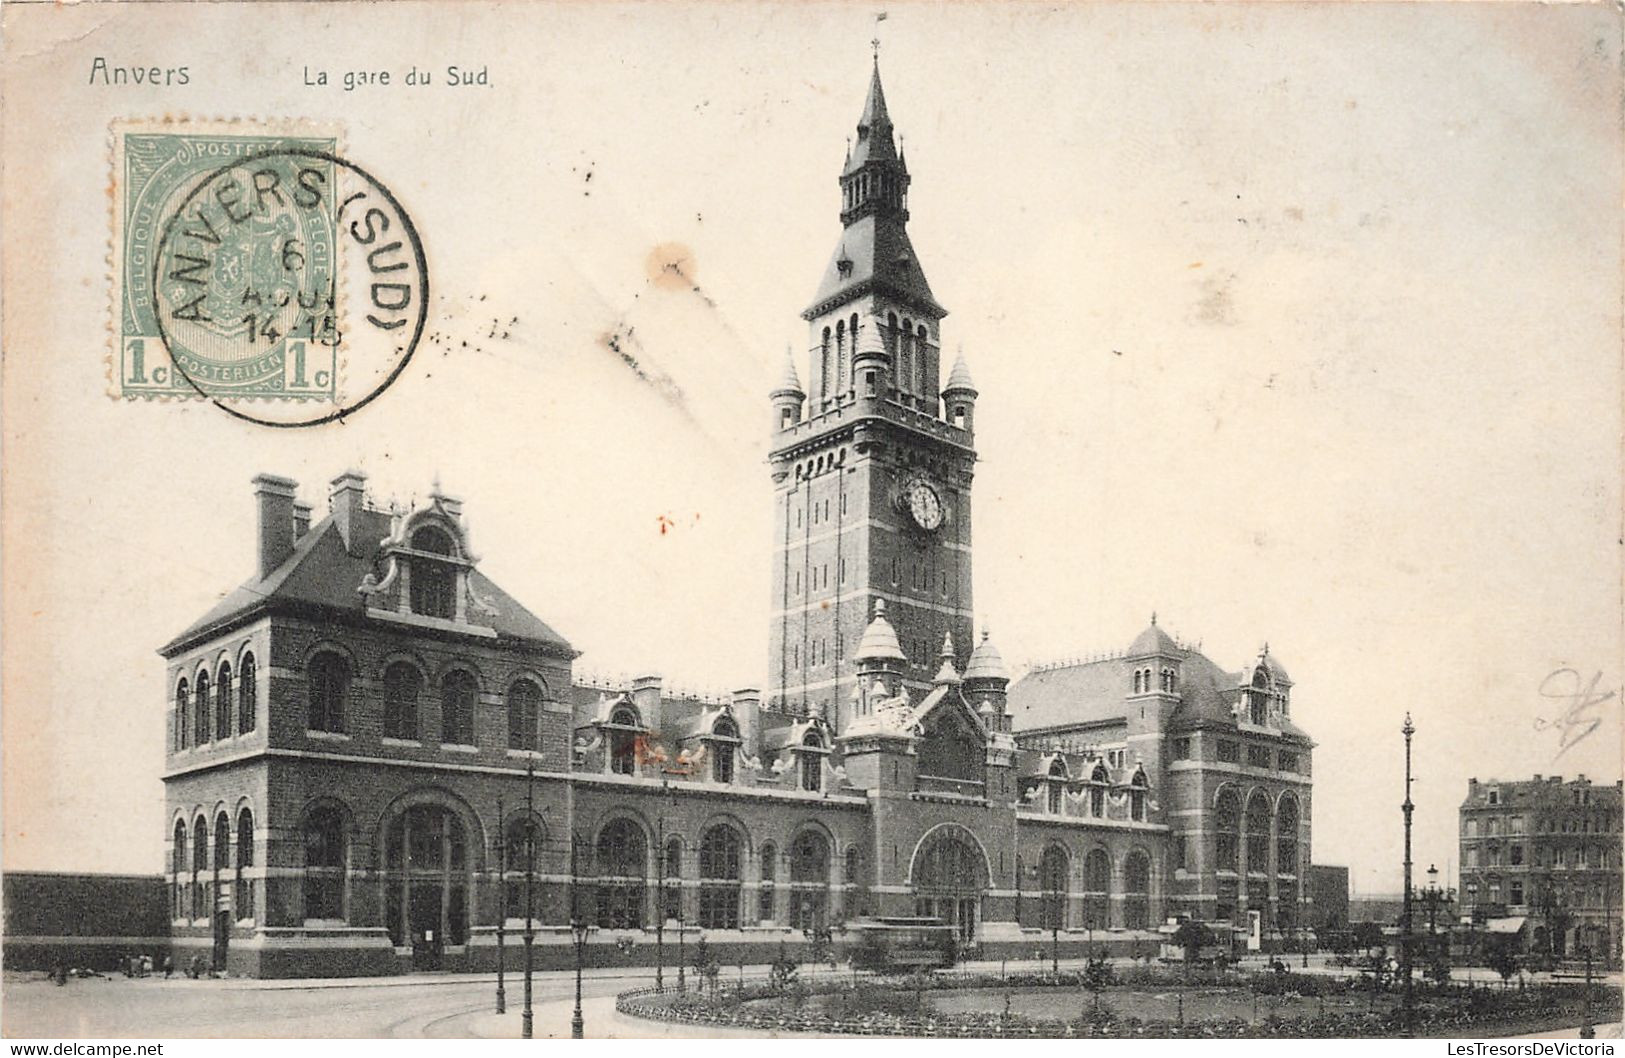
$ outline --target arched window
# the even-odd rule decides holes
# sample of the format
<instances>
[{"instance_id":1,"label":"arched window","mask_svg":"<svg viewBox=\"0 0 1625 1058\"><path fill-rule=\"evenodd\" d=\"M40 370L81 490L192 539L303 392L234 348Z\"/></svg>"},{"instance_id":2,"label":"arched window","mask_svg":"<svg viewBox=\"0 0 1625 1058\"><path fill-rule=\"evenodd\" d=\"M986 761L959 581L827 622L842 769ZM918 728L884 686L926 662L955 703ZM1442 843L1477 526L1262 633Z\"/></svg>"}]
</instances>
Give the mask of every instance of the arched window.
<instances>
[{"instance_id":1,"label":"arched window","mask_svg":"<svg viewBox=\"0 0 1625 1058\"><path fill-rule=\"evenodd\" d=\"M712 777L714 782L724 784L732 782L734 775L734 765L735 749L738 737L738 729L732 720L725 716L718 719L712 730L713 740L710 747L712 756Z\"/></svg>"},{"instance_id":2,"label":"arched window","mask_svg":"<svg viewBox=\"0 0 1625 1058\"><path fill-rule=\"evenodd\" d=\"M208 878L209 835L205 818L199 815L194 822L192 830L192 868L193 874L192 897L190 915L195 920L205 917L212 898L212 888Z\"/></svg>"},{"instance_id":3,"label":"arched window","mask_svg":"<svg viewBox=\"0 0 1625 1058\"><path fill-rule=\"evenodd\" d=\"M790 850L791 902L794 927L802 930L821 929L826 924L827 916L831 853L827 838L820 831L804 830L793 842Z\"/></svg>"},{"instance_id":4,"label":"arched window","mask_svg":"<svg viewBox=\"0 0 1625 1058\"><path fill-rule=\"evenodd\" d=\"M187 864L186 851L187 829L184 820L176 820L172 835L171 870L174 876L173 885L173 895L174 903L172 915L176 918L187 918L186 883L182 883L181 876L186 873Z\"/></svg>"},{"instance_id":5,"label":"arched window","mask_svg":"<svg viewBox=\"0 0 1625 1058\"><path fill-rule=\"evenodd\" d=\"M1277 811L1276 837L1277 859L1277 872L1281 874L1298 874L1297 853L1299 818L1297 799L1292 795L1287 794L1282 798Z\"/></svg>"},{"instance_id":6,"label":"arched window","mask_svg":"<svg viewBox=\"0 0 1625 1058\"><path fill-rule=\"evenodd\" d=\"M615 709L610 718L610 763L612 772L627 775L635 775L637 762L638 717L630 708Z\"/></svg>"},{"instance_id":7,"label":"arched window","mask_svg":"<svg viewBox=\"0 0 1625 1058\"><path fill-rule=\"evenodd\" d=\"M416 613L434 618L451 619L456 616L456 596L457 568L443 559L428 557L424 555L453 556L455 551L451 540L443 530L426 525L412 535L411 545L413 550L425 554L413 557L410 567L411 608Z\"/></svg>"},{"instance_id":8,"label":"arched window","mask_svg":"<svg viewBox=\"0 0 1625 1058\"><path fill-rule=\"evenodd\" d=\"M411 946L416 951L441 952L446 945L460 945L466 942L467 928L468 859L464 824L458 813L444 806L430 803L410 805L391 820L385 838L385 921L395 947Z\"/></svg>"},{"instance_id":9,"label":"arched window","mask_svg":"<svg viewBox=\"0 0 1625 1058\"><path fill-rule=\"evenodd\" d=\"M1050 814L1062 814L1066 775L1066 768L1063 760L1058 758L1051 763L1048 772L1049 780L1047 784L1047 806Z\"/></svg>"},{"instance_id":10,"label":"arched window","mask_svg":"<svg viewBox=\"0 0 1625 1058\"><path fill-rule=\"evenodd\" d=\"M257 702L256 669L255 657L251 652L243 655L238 682L238 691L239 733L246 734L253 732L257 726L256 706Z\"/></svg>"},{"instance_id":11,"label":"arched window","mask_svg":"<svg viewBox=\"0 0 1625 1058\"><path fill-rule=\"evenodd\" d=\"M917 768L920 775L945 778L966 782L982 782L985 775L985 748L980 737L960 711L940 708L928 717L924 726L924 736L918 746Z\"/></svg>"},{"instance_id":12,"label":"arched window","mask_svg":"<svg viewBox=\"0 0 1625 1058\"><path fill-rule=\"evenodd\" d=\"M524 919L526 907L525 900L526 891L525 878L527 870L534 874L540 867L542 854L546 846L545 832L535 817L521 816L508 821L503 835L504 919ZM531 890L532 902L531 915L538 918L540 908L539 893L533 883Z\"/></svg>"},{"instance_id":13,"label":"arched window","mask_svg":"<svg viewBox=\"0 0 1625 1058\"><path fill-rule=\"evenodd\" d=\"M1129 852L1124 865L1124 927L1130 929L1149 929L1150 860L1146 853L1139 850Z\"/></svg>"},{"instance_id":14,"label":"arched window","mask_svg":"<svg viewBox=\"0 0 1625 1058\"><path fill-rule=\"evenodd\" d=\"M1043 894L1041 927L1045 929L1066 929L1066 905L1068 885L1069 859L1064 849L1057 845L1049 845L1041 857L1039 868L1040 886Z\"/></svg>"},{"instance_id":15,"label":"arched window","mask_svg":"<svg viewBox=\"0 0 1625 1058\"><path fill-rule=\"evenodd\" d=\"M234 709L232 671L230 663L222 661L218 671L215 690L216 702L216 715L215 728L218 733L217 737L224 739L231 735Z\"/></svg>"},{"instance_id":16,"label":"arched window","mask_svg":"<svg viewBox=\"0 0 1625 1058\"><path fill-rule=\"evenodd\" d=\"M857 845L849 845L845 851L843 880L848 892L845 905L846 916L868 914L867 898L861 851Z\"/></svg>"},{"instance_id":17,"label":"arched window","mask_svg":"<svg viewBox=\"0 0 1625 1058\"><path fill-rule=\"evenodd\" d=\"M1247 873L1267 872L1270 838L1270 808L1268 799L1262 791L1255 790L1248 800L1245 817Z\"/></svg>"},{"instance_id":18,"label":"arched window","mask_svg":"<svg viewBox=\"0 0 1625 1058\"><path fill-rule=\"evenodd\" d=\"M464 745L474 745L474 715L478 689L474 677L464 669L453 669L443 676L441 690L442 722L441 744Z\"/></svg>"},{"instance_id":19,"label":"arched window","mask_svg":"<svg viewBox=\"0 0 1625 1058\"><path fill-rule=\"evenodd\" d=\"M308 729L315 731L342 733L345 729L346 708L350 679L349 663L337 653L325 651L318 654L311 660L308 673Z\"/></svg>"},{"instance_id":20,"label":"arched window","mask_svg":"<svg viewBox=\"0 0 1625 1058\"><path fill-rule=\"evenodd\" d=\"M837 395L845 389L845 383L848 373L849 346L843 339L847 334L844 322L837 324L837 351L834 380L834 388ZM855 347L856 336L855 327L850 333L851 343Z\"/></svg>"},{"instance_id":21,"label":"arched window","mask_svg":"<svg viewBox=\"0 0 1625 1058\"><path fill-rule=\"evenodd\" d=\"M197 742L201 745L212 741L212 702L210 680L207 670L197 673L194 696L195 704Z\"/></svg>"},{"instance_id":22,"label":"arched window","mask_svg":"<svg viewBox=\"0 0 1625 1058\"><path fill-rule=\"evenodd\" d=\"M598 887L597 925L606 929L630 929L642 927L647 864L646 843L641 828L629 818L619 818L610 822L600 831L596 844L596 860Z\"/></svg>"},{"instance_id":23,"label":"arched window","mask_svg":"<svg viewBox=\"0 0 1625 1058\"><path fill-rule=\"evenodd\" d=\"M818 792L822 789L823 754L815 752L804 752L799 754L801 786L803 790ZM803 736L802 745L811 750L822 749L822 738L816 731L810 730Z\"/></svg>"},{"instance_id":24,"label":"arched window","mask_svg":"<svg viewBox=\"0 0 1625 1058\"><path fill-rule=\"evenodd\" d=\"M683 857L681 840L674 837L667 840L662 861L663 873L662 912L664 919L675 919L680 923L683 919L682 911L681 884L683 872Z\"/></svg>"},{"instance_id":25,"label":"arched window","mask_svg":"<svg viewBox=\"0 0 1625 1058\"><path fill-rule=\"evenodd\" d=\"M417 740L419 732L419 698L423 679L417 668L408 662L398 661L386 667L384 675L383 733L385 737L403 740Z\"/></svg>"},{"instance_id":26,"label":"arched window","mask_svg":"<svg viewBox=\"0 0 1625 1058\"><path fill-rule=\"evenodd\" d=\"M329 805L322 805L312 809L307 815L302 830L304 861L302 883L304 920L342 921L344 917L344 898L347 857L345 828L339 809Z\"/></svg>"},{"instance_id":27,"label":"arched window","mask_svg":"<svg viewBox=\"0 0 1625 1058\"><path fill-rule=\"evenodd\" d=\"M918 345L916 360L916 392L925 394L927 389L926 381L929 344L929 337L927 328L923 323L918 325L917 332Z\"/></svg>"},{"instance_id":28,"label":"arched window","mask_svg":"<svg viewBox=\"0 0 1625 1058\"><path fill-rule=\"evenodd\" d=\"M1268 716L1268 698L1269 678L1262 665L1254 672L1249 693L1249 718L1251 723L1262 726L1266 724Z\"/></svg>"},{"instance_id":29,"label":"arched window","mask_svg":"<svg viewBox=\"0 0 1625 1058\"><path fill-rule=\"evenodd\" d=\"M1106 794L1109 783L1109 774L1104 764L1097 763L1091 772L1089 796L1090 800L1090 814L1097 818L1104 818L1106 813Z\"/></svg>"},{"instance_id":30,"label":"arched window","mask_svg":"<svg viewBox=\"0 0 1625 1058\"><path fill-rule=\"evenodd\" d=\"M235 862L237 875L235 887L236 917L240 920L251 920L255 918L254 881L246 876L247 869L254 865L254 824L251 810L245 806L238 812Z\"/></svg>"},{"instance_id":31,"label":"arched window","mask_svg":"<svg viewBox=\"0 0 1625 1058\"><path fill-rule=\"evenodd\" d=\"M764 922L775 920L774 899L774 887L776 879L776 847L771 843L764 843L761 848L760 857L760 877L758 919Z\"/></svg>"},{"instance_id":32,"label":"arched window","mask_svg":"<svg viewBox=\"0 0 1625 1058\"><path fill-rule=\"evenodd\" d=\"M1111 886L1111 866L1109 857L1105 850L1096 848L1086 856L1084 867L1084 925L1090 929L1101 929L1110 926L1109 905Z\"/></svg>"},{"instance_id":33,"label":"arched window","mask_svg":"<svg viewBox=\"0 0 1625 1058\"><path fill-rule=\"evenodd\" d=\"M1147 817L1148 793L1148 781L1143 771L1137 771L1131 780L1130 799L1130 815L1132 820L1142 822L1146 821Z\"/></svg>"},{"instance_id":34,"label":"arched window","mask_svg":"<svg viewBox=\"0 0 1625 1058\"><path fill-rule=\"evenodd\" d=\"M1215 803L1216 865L1218 870L1239 871L1238 858L1240 819L1241 813L1239 796L1234 789L1226 787L1218 796Z\"/></svg>"},{"instance_id":35,"label":"arched window","mask_svg":"<svg viewBox=\"0 0 1625 1058\"><path fill-rule=\"evenodd\" d=\"M508 723L508 744L510 749L532 751L538 749L540 703L542 699L541 689L533 680L520 679L510 687L507 701Z\"/></svg>"},{"instance_id":36,"label":"arched window","mask_svg":"<svg viewBox=\"0 0 1625 1058\"><path fill-rule=\"evenodd\" d=\"M231 868L231 848L232 824L229 816L224 810L216 815L213 831L213 881L216 886L216 899L211 908L211 917L218 914L225 906L225 901L221 897L219 886L222 874Z\"/></svg>"},{"instance_id":37,"label":"arched window","mask_svg":"<svg viewBox=\"0 0 1625 1058\"><path fill-rule=\"evenodd\" d=\"M175 749L180 750L187 748L190 740L190 697L187 679L182 678L177 684L175 696Z\"/></svg>"},{"instance_id":38,"label":"arched window","mask_svg":"<svg viewBox=\"0 0 1625 1058\"><path fill-rule=\"evenodd\" d=\"M717 824L706 830L701 839L699 856L701 881L699 923L703 929L737 929L739 925L741 864L741 840L737 831L727 824Z\"/></svg>"},{"instance_id":39,"label":"arched window","mask_svg":"<svg viewBox=\"0 0 1625 1058\"><path fill-rule=\"evenodd\" d=\"M898 347L899 358L897 362L897 382L899 389L910 394L913 390L914 369L914 354L912 336L912 322L906 318L903 322Z\"/></svg>"}]
</instances>

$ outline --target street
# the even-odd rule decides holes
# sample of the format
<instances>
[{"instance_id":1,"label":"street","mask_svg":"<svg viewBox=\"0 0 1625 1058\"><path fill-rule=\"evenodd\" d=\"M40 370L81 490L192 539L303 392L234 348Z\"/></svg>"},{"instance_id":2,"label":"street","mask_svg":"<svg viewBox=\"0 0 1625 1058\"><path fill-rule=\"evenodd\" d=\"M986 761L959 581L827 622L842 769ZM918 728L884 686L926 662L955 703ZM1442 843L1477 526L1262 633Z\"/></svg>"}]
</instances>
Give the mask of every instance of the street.
<instances>
[{"instance_id":1,"label":"street","mask_svg":"<svg viewBox=\"0 0 1625 1058\"><path fill-rule=\"evenodd\" d=\"M492 1038L519 1038L523 976L510 974L506 983L507 1013L494 1013L495 981L490 975L417 975L405 977L315 980L108 978L75 979L59 988L39 974L7 974L0 1032L9 1038ZM585 1033L590 1038L751 1037L753 1032L657 1023L620 1016L613 1007L616 993L654 984L654 969L637 968L585 972L582 986ZM536 972L533 989L534 1035L538 1038L568 1038L575 980L569 971ZM1010 972L1048 969L1048 960L1007 965ZM998 973L1001 963L973 963L964 968ZM1618 1038L1619 1026L1598 1026L1598 1037ZM667 987L676 986L675 967L664 971ZM749 977L764 975L767 967L746 967ZM1062 959L1061 969L1076 969L1082 961ZM1487 970L1461 973L1484 981ZM1310 972L1338 972L1319 964Z\"/></svg>"}]
</instances>

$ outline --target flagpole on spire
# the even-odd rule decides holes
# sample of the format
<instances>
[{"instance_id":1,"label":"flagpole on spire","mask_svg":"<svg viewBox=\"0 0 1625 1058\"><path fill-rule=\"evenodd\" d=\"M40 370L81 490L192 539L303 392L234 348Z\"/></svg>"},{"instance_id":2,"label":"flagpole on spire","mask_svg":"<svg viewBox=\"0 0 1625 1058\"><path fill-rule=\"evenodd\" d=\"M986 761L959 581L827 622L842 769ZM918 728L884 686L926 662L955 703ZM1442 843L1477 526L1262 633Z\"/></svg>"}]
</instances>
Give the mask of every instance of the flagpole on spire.
<instances>
[{"instance_id":1,"label":"flagpole on spire","mask_svg":"<svg viewBox=\"0 0 1625 1058\"><path fill-rule=\"evenodd\" d=\"M871 43L875 65L878 66L878 54L880 49L881 41L879 35L879 23L885 21L888 17L886 11L878 11L875 15L875 36L872 38Z\"/></svg>"}]
</instances>

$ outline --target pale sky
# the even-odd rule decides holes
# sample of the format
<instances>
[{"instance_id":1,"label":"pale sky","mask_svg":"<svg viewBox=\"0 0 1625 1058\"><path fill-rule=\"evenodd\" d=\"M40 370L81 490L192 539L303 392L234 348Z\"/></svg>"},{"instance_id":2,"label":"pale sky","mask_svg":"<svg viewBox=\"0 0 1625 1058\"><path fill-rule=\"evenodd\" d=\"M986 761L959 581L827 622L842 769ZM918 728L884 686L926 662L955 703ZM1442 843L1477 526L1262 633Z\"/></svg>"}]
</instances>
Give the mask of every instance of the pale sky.
<instances>
[{"instance_id":1,"label":"pale sky","mask_svg":"<svg viewBox=\"0 0 1625 1058\"><path fill-rule=\"evenodd\" d=\"M762 683L766 669L770 508L767 399L787 343L805 348L803 308L839 235L836 175L863 101L875 25L869 5L276 6L274 19L219 5L120 9L8 5L5 122L5 867L157 872L161 865L165 670L154 650L252 572L254 473L290 475L322 516L328 479L353 464L382 498L424 496L435 476L464 501L484 570L584 651L581 671L664 673L669 682L716 690ZM1620 43L1618 15L1605 5L889 5L880 55L891 114L908 152L914 246L979 385L974 604L1012 665L1126 647L1156 609L1163 624L1236 670L1266 641L1295 678L1294 718L1315 737L1314 860L1350 865L1358 891L1398 890L1403 714L1416 718L1417 868L1455 862L1454 817L1469 777L1620 776ZM114 403L106 391L109 121L163 115L339 119L345 153L389 184L423 232L436 299L428 344L393 389L344 426L278 432L233 421L206 405ZM1600 729L1561 756L1542 680L1568 666L1611 693ZM87 85L94 56L116 63L190 67L186 88ZM697 290L650 281L650 256L667 243L686 251ZM394 70L397 85L342 91L345 69ZM440 85L449 64L490 69L490 88ZM437 71L427 89L398 84L410 64ZM333 85L307 89L304 70L327 69Z\"/></svg>"}]
</instances>

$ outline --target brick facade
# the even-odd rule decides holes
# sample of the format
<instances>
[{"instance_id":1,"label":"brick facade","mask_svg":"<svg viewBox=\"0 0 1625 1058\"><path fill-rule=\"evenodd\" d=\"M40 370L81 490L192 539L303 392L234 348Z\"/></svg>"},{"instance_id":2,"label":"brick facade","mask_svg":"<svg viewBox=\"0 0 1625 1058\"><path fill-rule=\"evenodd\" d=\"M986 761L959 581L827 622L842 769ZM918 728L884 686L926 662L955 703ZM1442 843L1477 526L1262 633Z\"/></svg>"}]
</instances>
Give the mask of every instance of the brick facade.
<instances>
[{"instance_id":1,"label":"brick facade","mask_svg":"<svg viewBox=\"0 0 1625 1058\"><path fill-rule=\"evenodd\" d=\"M468 970L519 964L528 920L539 966L566 963L572 918L589 924L588 964L665 963L702 932L726 961L768 959L781 943L866 916L936 917L954 926L966 950L987 957L1029 953L1035 943L1149 953L1169 912L1237 920L1257 911L1269 936L1291 927L1309 847L1309 738L1290 722L1290 678L1269 653L1229 674L1153 626L1116 658L1036 671L1013 683L990 638L971 629L971 493L976 390L962 357L941 383L941 317L906 234L908 170L895 150L877 69L842 183L844 234L806 318L813 334L808 397L791 364L775 391L771 463L777 514L768 686L710 700L667 694L656 676L608 687L575 682L569 642L483 576L467 542L461 503L436 488L422 507L379 506L353 470L333 480L326 515L316 523L291 480L256 477L256 575L162 648L168 675L166 876L173 945L183 960L201 951L235 972L273 976L383 974L433 967Z\"/></svg>"}]
</instances>

